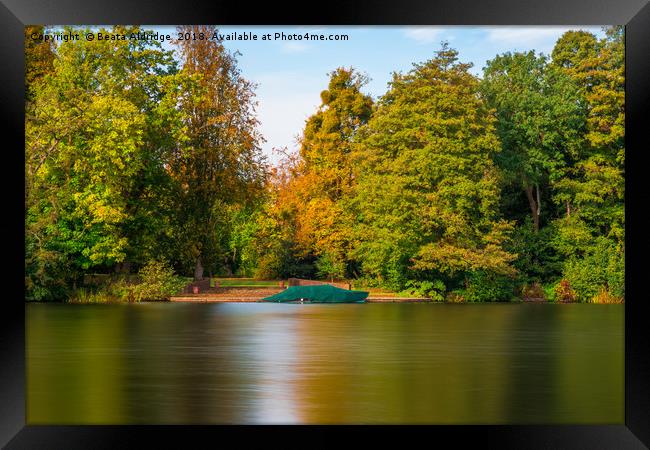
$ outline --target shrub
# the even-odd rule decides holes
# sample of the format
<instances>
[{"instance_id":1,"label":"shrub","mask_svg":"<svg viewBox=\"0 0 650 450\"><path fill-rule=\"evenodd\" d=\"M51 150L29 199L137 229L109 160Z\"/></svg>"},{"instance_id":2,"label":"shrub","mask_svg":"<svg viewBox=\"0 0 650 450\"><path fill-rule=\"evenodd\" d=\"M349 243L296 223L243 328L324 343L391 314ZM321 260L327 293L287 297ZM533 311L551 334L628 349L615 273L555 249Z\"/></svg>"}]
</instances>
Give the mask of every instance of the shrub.
<instances>
[{"instance_id":1,"label":"shrub","mask_svg":"<svg viewBox=\"0 0 650 450\"><path fill-rule=\"evenodd\" d=\"M446 302L451 303L463 303L466 301L462 291L452 291L447 294L446 298Z\"/></svg>"},{"instance_id":2,"label":"shrub","mask_svg":"<svg viewBox=\"0 0 650 450\"><path fill-rule=\"evenodd\" d=\"M613 295L605 288L601 286L599 293L590 299L590 303L604 303L602 304L609 303L623 303L623 297L617 297Z\"/></svg>"},{"instance_id":3,"label":"shrub","mask_svg":"<svg viewBox=\"0 0 650 450\"><path fill-rule=\"evenodd\" d=\"M546 293L544 289L541 284L537 282L533 282L532 284L524 284L521 291L523 298L533 298L537 299L540 298L547 299Z\"/></svg>"},{"instance_id":4,"label":"shrub","mask_svg":"<svg viewBox=\"0 0 650 450\"><path fill-rule=\"evenodd\" d=\"M186 283L184 279L175 275L172 268L166 263L161 261L150 261L145 266L140 269L139 274L141 278L141 282L133 286L129 286L125 284L120 286L115 286L115 288L122 296L135 301L150 300L148 301L164 300L168 300L170 296L180 291Z\"/></svg>"},{"instance_id":5,"label":"shrub","mask_svg":"<svg viewBox=\"0 0 650 450\"><path fill-rule=\"evenodd\" d=\"M545 294L545 298L550 302L555 302L556 300L556 291L555 293L556 284L547 284L543 286L543 289Z\"/></svg>"},{"instance_id":6,"label":"shrub","mask_svg":"<svg viewBox=\"0 0 650 450\"><path fill-rule=\"evenodd\" d=\"M78 303L104 303L121 300L121 296L115 295L111 289L113 285L109 284L102 287L84 287L73 290L70 295L66 300L67 302Z\"/></svg>"},{"instance_id":7,"label":"shrub","mask_svg":"<svg viewBox=\"0 0 650 450\"><path fill-rule=\"evenodd\" d=\"M470 274L468 278L468 285L465 291L465 299L470 302L481 302L504 301L512 300L514 292L514 280L506 276L498 275L493 273L482 271L477 271Z\"/></svg>"},{"instance_id":8,"label":"shrub","mask_svg":"<svg viewBox=\"0 0 650 450\"><path fill-rule=\"evenodd\" d=\"M565 265L564 277L570 284L576 295L577 300L585 302L598 295L603 289L614 297L624 298L624 257L623 252L619 250L614 242L601 237L583 258L571 258Z\"/></svg>"},{"instance_id":9,"label":"shrub","mask_svg":"<svg viewBox=\"0 0 650 450\"><path fill-rule=\"evenodd\" d=\"M135 292L136 286L141 282L136 283L127 279L123 277L114 281L105 287L104 290L106 294L116 299L123 301L127 301L131 302L135 301Z\"/></svg>"},{"instance_id":10,"label":"shrub","mask_svg":"<svg viewBox=\"0 0 650 450\"><path fill-rule=\"evenodd\" d=\"M427 297L434 301L444 301L444 296L446 289L445 285L441 280L427 281L422 281L410 280L406 282L406 289L402 291L402 294L412 296Z\"/></svg>"},{"instance_id":11,"label":"shrub","mask_svg":"<svg viewBox=\"0 0 650 450\"><path fill-rule=\"evenodd\" d=\"M565 302L576 302L577 296L571 285L569 281L563 278L555 287L555 297L556 301Z\"/></svg>"},{"instance_id":12,"label":"shrub","mask_svg":"<svg viewBox=\"0 0 650 450\"><path fill-rule=\"evenodd\" d=\"M93 292L89 289L85 288L79 288L74 290L67 299L68 302L79 303L89 303L94 302L93 296Z\"/></svg>"},{"instance_id":13,"label":"shrub","mask_svg":"<svg viewBox=\"0 0 650 450\"><path fill-rule=\"evenodd\" d=\"M371 277L365 276L366 277L361 277L357 279L352 280L352 285L353 289L381 288L383 287L380 281L376 279Z\"/></svg>"}]
</instances>

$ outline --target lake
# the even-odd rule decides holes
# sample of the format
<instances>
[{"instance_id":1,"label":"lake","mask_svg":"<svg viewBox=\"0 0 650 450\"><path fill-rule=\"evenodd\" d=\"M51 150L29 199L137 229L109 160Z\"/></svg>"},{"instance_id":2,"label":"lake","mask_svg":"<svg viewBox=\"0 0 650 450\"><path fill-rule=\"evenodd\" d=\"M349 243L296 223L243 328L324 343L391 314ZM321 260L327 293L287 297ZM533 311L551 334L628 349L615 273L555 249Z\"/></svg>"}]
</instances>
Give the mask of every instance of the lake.
<instances>
[{"instance_id":1,"label":"lake","mask_svg":"<svg viewBox=\"0 0 650 450\"><path fill-rule=\"evenodd\" d=\"M554 423L624 424L624 305L562 304L302 304L230 303L215 304L147 303L102 305L26 304L27 424L303 424L338 423L509 424Z\"/></svg>"}]
</instances>

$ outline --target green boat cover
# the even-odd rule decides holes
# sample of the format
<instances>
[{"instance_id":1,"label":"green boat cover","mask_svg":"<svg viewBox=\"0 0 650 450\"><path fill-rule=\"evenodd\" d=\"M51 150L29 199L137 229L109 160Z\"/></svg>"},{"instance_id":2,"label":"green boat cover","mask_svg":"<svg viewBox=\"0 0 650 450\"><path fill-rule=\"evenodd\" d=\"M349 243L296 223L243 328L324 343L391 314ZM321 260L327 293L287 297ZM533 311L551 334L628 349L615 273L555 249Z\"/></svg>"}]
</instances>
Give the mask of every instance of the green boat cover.
<instances>
[{"instance_id":1,"label":"green boat cover","mask_svg":"<svg viewBox=\"0 0 650 450\"><path fill-rule=\"evenodd\" d=\"M269 297L263 298L262 301L277 302L308 301L312 303L359 303L364 302L369 293L364 291L357 291L341 289L334 286L325 284L326 285L292 286L279 293Z\"/></svg>"}]
</instances>

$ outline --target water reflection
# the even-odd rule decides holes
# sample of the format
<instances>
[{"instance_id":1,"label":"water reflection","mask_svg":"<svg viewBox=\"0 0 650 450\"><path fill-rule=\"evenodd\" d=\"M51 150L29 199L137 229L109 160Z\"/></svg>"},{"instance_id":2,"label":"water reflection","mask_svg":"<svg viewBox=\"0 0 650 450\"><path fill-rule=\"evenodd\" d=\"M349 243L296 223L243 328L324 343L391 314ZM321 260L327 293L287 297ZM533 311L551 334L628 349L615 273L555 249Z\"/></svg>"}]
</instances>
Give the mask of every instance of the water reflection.
<instances>
[{"instance_id":1,"label":"water reflection","mask_svg":"<svg viewBox=\"0 0 650 450\"><path fill-rule=\"evenodd\" d=\"M27 308L27 420L29 424L186 423L623 423L623 305L517 305L353 304L329 305L229 304L54 305L29 304Z\"/></svg>"}]
</instances>

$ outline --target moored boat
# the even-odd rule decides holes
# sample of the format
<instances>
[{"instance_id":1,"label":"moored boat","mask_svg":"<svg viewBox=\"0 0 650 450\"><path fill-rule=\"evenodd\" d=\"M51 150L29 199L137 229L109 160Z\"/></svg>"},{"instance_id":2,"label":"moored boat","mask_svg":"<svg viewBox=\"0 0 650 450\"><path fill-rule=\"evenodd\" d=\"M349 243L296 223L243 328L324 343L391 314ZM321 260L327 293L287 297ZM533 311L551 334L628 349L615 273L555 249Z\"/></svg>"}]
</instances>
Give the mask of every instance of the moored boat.
<instances>
[{"instance_id":1,"label":"moored boat","mask_svg":"<svg viewBox=\"0 0 650 450\"><path fill-rule=\"evenodd\" d=\"M292 286L277 294L262 299L261 301L286 303L291 302L328 303L364 303L369 293L370 292L361 291L347 290L326 284L322 285L302 286Z\"/></svg>"}]
</instances>

